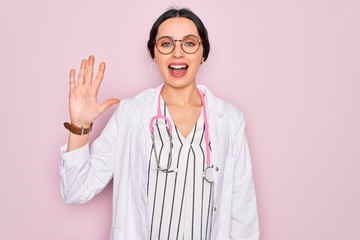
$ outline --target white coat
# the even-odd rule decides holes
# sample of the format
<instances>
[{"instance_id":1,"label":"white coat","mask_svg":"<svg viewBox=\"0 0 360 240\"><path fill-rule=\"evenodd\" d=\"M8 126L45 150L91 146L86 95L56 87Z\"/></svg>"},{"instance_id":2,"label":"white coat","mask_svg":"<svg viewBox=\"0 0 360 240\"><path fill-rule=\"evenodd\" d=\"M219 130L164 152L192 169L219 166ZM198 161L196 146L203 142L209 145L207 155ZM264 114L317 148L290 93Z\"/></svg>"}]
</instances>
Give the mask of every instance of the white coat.
<instances>
[{"instance_id":1,"label":"white coat","mask_svg":"<svg viewBox=\"0 0 360 240\"><path fill-rule=\"evenodd\" d=\"M66 146L62 146L62 162L60 171L62 179L61 190L63 198L67 204L76 204L85 203L104 189L111 179L113 179L113 210L111 236L111 240L144 240L148 238L148 210L146 189L148 176L148 165L152 143L150 135L149 124L151 117L156 115L158 98L161 86L154 89L149 89L130 99L122 100L118 108L109 120L105 128L89 149L88 145L70 152L65 152ZM244 129L245 125L243 114L231 105L215 97L206 87L198 86L205 95L207 105L209 132L211 143L211 158L214 165L219 168L214 185L214 208L212 234L212 239L219 240L237 239L242 240L259 240L259 234L258 219L251 161Z\"/></svg>"}]
</instances>

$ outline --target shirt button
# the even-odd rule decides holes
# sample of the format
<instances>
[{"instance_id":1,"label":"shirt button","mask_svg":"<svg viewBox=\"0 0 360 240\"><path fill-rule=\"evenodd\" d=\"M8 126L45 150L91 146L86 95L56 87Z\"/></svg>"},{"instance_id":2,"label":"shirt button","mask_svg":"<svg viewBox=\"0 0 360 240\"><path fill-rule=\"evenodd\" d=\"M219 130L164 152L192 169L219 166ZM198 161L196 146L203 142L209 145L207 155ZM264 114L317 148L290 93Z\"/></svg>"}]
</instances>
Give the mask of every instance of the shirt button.
<instances>
[{"instance_id":1,"label":"shirt button","mask_svg":"<svg viewBox=\"0 0 360 240\"><path fill-rule=\"evenodd\" d=\"M213 210L216 211L217 209L215 206Z\"/></svg>"},{"instance_id":2,"label":"shirt button","mask_svg":"<svg viewBox=\"0 0 360 240\"><path fill-rule=\"evenodd\" d=\"M218 171L219 171L219 167L216 167L215 170Z\"/></svg>"}]
</instances>

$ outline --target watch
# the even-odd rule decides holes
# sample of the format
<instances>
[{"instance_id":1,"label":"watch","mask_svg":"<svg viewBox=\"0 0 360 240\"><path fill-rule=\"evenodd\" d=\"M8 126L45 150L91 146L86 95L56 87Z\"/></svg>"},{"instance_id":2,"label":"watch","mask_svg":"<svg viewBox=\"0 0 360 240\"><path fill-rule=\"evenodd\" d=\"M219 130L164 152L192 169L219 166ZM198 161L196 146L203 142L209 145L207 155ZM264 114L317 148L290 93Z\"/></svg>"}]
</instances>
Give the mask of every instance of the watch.
<instances>
[{"instance_id":1,"label":"watch","mask_svg":"<svg viewBox=\"0 0 360 240\"><path fill-rule=\"evenodd\" d=\"M73 124L66 122L64 123L64 127L70 131L72 133L77 135L81 135L81 136L86 134L90 133L90 132L92 129L93 124L92 122L90 126L88 127L90 128L79 127Z\"/></svg>"}]
</instances>

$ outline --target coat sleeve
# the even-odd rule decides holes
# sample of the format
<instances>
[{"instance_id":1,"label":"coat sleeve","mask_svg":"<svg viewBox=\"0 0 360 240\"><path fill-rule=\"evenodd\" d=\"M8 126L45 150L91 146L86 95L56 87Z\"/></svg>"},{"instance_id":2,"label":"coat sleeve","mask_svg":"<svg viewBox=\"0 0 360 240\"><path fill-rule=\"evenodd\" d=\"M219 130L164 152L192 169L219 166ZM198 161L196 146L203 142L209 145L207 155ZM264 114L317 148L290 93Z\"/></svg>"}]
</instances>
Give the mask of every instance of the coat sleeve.
<instances>
[{"instance_id":1,"label":"coat sleeve","mask_svg":"<svg viewBox=\"0 0 360 240\"><path fill-rule=\"evenodd\" d=\"M234 124L236 127L233 142L234 140L233 156L235 156L233 187L232 202L231 225L231 239L244 240L259 240L259 231L257 207L256 201L255 190L252 172L252 165L248 145L245 133L245 122L243 114L239 113L236 123Z\"/></svg>"},{"instance_id":2,"label":"coat sleeve","mask_svg":"<svg viewBox=\"0 0 360 240\"><path fill-rule=\"evenodd\" d=\"M61 183L61 194L66 204L79 204L87 202L104 189L113 177L113 166L114 164L118 129L117 118L120 106L111 117L100 135L89 148L89 144L70 152L66 152L66 145L61 148L61 152L62 162L60 167Z\"/></svg>"}]
</instances>

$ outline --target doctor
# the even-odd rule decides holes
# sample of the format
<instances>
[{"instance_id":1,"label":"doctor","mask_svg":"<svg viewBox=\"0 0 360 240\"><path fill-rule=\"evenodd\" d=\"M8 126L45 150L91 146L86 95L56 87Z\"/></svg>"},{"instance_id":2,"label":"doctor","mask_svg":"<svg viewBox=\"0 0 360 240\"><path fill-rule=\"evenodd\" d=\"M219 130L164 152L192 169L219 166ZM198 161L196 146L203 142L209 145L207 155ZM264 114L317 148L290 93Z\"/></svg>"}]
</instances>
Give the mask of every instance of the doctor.
<instances>
[{"instance_id":1,"label":"doctor","mask_svg":"<svg viewBox=\"0 0 360 240\"><path fill-rule=\"evenodd\" d=\"M200 66L206 61L210 48L207 31L201 20L189 9L169 9L158 18L151 29L148 44L148 49L165 83L154 89L148 89L133 98L124 100L110 99L101 105L97 101L97 94L105 73L105 63L101 63L96 76L93 76L95 58L92 56L82 61L77 81L74 68L70 73L70 92L69 96L70 122L63 125L70 131L68 143L61 148L62 162L60 171L62 179L61 186L62 196L67 204L76 204L85 203L104 189L113 178L113 210L111 240L146 239L224 239L259 240L259 232L256 202L250 155L244 130L245 123L243 114L230 104L218 99L205 87L196 85L196 75ZM101 134L90 147L88 141L93 122L110 106L120 102L119 106L108 122Z\"/></svg>"}]
</instances>

